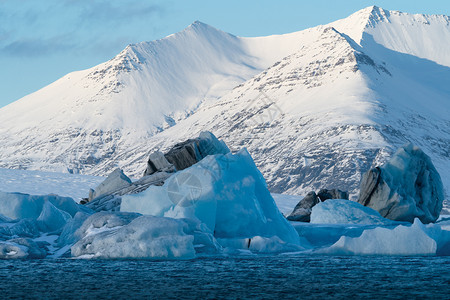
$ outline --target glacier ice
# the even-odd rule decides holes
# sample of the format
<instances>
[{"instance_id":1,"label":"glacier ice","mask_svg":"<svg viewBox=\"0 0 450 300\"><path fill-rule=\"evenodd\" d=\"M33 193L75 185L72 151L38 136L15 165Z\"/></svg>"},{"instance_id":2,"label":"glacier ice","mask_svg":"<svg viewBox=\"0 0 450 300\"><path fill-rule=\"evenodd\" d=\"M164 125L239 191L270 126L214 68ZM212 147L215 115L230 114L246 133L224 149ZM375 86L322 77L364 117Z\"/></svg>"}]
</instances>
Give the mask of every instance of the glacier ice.
<instances>
[{"instance_id":1,"label":"glacier ice","mask_svg":"<svg viewBox=\"0 0 450 300\"><path fill-rule=\"evenodd\" d=\"M189 168L175 174L161 187L154 186L137 195L127 195L122 198L121 211L135 212L150 215L180 219L184 218L197 220L205 225L205 229L220 241L226 239L244 239L258 236L266 238L278 237L282 243L299 244L299 237L295 230L286 220L278 210L268 190L264 179L256 167L249 153L244 149L235 154L211 155Z\"/></svg>"},{"instance_id":2,"label":"glacier ice","mask_svg":"<svg viewBox=\"0 0 450 300\"><path fill-rule=\"evenodd\" d=\"M195 251L193 243L194 237L185 233L187 226L183 221L174 219L150 216L139 216L126 225L109 227L113 225L106 222L99 232L92 233L92 226L86 231L86 235L74 245L71 249L72 256L83 258L124 258L167 259L189 259L195 257Z\"/></svg>"},{"instance_id":3,"label":"glacier ice","mask_svg":"<svg viewBox=\"0 0 450 300\"><path fill-rule=\"evenodd\" d=\"M118 168L111 172L105 180L96 187L94 192L89 194L89 201L106 194L110 194L116 191L126 187L130 186L132 183L131 179L126 176L120 168Z\"/></svg>"},{"instance_id":4,"label":"glacier ice","mask_svg":"<svg viewBox=\"0 0 450 300\"><path fill-rule=\"evenodd\" d=\"M37 237L40 233L39 226L36 220L28 219L23 219L5 223L0 223L0 240L6 240L11 238L15 236L24 237Z\"/></svg>"},{"instance_id":5,"label":"glacier ice","mask_svg":"<svg viewBox=\"0 0 450 300\"><path fill-rule=\"evenodd\" d=\"M5 241L0 241L0 259L10 259L27 258L31 259L36 258L42 258L46 257L47 253L43 246L37 243L30 239L24 238L18 238Z\"/></svg>"},{"instance_id":6,"label":"glacier ice","mask_svg":"<svg viewBox=\"0 0 450 300\"><path fill-rule=\"evenodd\" d=\"M439 174L428 156L418 147L409 144L400 148L388 162L382 166L372 169L365 173L362 179L360 196L358 202L379 211L382 216L393 220L413 222L417 216L423 223L435 222L438 219L443 206L444 194L443 185Z\"/></svg>"},{"instance_id":7,"label":"glacier ice","mask_svg":"<svg viewBox=\"0 0 450 300\"><path fill-rule=\"evenodd\" d=\"M60 229L65 226L66 222L71 219L71 215L68 213L55 207L50 201L45 201L42 209L41 213L37 219L38 224L42 232L43 231L55 231Z\"/></svg>"},{"instance_id":8,"label":"glacier ice","mask_svg":"<svg viewBox=\"0 0 450 300\"><path fill-rule=\"evenodd\" d=\"M26 258L28 255L28 249L26 246L20 245L16 243L7 241L0 241L0 259L7 259Z\"/></svg>"},{"instance_id":9,"label":"glacier ice","mask_svg":"<svg viewBox=\"0 0 450 300\"><path fill-rule=\"evenodd\" d=\"M64 226L61 231L61 233L56 241L58 246L63 247L63 246L73 244L79 240L82 236L82 235L79 231L77 235L77 231L83 224L90 215L86 213L82 212L78 212L72 219L68 220L66 224Z\"/></svg>"},{"instance_id":10,"label":"glacier ice","mask_svg":"<svg viewBox=\"0 0 450 300\"><path fill-rule=\"evenodd\" d=\"M377 225L389 225L395 222L384 218L379 213L370 207L366 207L354 201L342 199L330 199L319 203L312 208L311 219L310 223L323 224L354 224Z\"/></svg>"},{"instance_id":11,"label":"glacier ice","mask_svg":"<svg viewBox=\"0 0 450 300\"><path fill-rule=\"evenodd\" d=\"M400 225L393 229L379 227L372 229L365 230L360 237L351 237L343 236L334 244L328 248L317 251L323 253L339 255L435 255L437 250L437 242L426 233L427 229L417 218L412 225L408 226Z\"/></svg>"},{"instance_id":12,"label":"glacier ice","mask_svg":"<svg viewBox=\"0 0 450 300\"><path fill-rule=\"evenodd\" d=\"M47 200L49 202L58 209L67 213L73 216L79 211L90 211L89 209L77 204L72 198L55 195L31 195L19 193L6 193L0 191L0 214L11 219L26 219L24 218L38 219L41 214Z\"/></svg>"}]
</instances>

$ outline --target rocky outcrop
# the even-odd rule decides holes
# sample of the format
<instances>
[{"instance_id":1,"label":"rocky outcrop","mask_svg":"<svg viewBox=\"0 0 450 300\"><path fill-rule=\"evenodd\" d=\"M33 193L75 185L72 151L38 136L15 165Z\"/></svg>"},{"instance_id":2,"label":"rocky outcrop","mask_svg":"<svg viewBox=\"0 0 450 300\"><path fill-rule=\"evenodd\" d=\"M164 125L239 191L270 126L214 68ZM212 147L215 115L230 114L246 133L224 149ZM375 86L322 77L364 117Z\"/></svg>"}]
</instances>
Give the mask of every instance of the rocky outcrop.
<instances>
[{"instance_id":1,"label":"rocky outcrop","mask_svg":"<svg viewBox=\"0 0 450 300\"><path fill-rule=\"evenodd\" d=\"M442 209L444 197L443 185L440 177L429 157L418 147L408 144L397 151L391 159L385 165L371 169L363 175L360 191L359 203L377 210L384 217L392 220L414 222L414 218L419 218L422 223L426 223L435 222L438 218Z\"/></svg>"},{"instance_id":2,"label":"rocky outcrop","mask_svg":"<svg viewBox=\"0 0 450 300\"><path fill-rule=\"evenodd\" d=\"M331 199L348 199L348 192L337 189L321 189L317 195L314 191L308 193L296 206L291 214L286 218L291 221L310 222L310 217L312 209L315 205L326 200Z\"/></svg>"}]
</instances>

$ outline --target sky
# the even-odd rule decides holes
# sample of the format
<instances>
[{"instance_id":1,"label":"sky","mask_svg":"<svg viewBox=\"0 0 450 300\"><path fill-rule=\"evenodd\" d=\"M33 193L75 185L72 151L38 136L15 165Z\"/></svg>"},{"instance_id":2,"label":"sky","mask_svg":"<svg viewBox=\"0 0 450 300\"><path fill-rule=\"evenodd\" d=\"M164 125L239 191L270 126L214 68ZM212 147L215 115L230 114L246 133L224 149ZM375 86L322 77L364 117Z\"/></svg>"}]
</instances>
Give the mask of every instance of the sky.
<instances>
[{"instance_id":1,"label":"sky","mask_svg":"<svg viewBox=\"0 0 450 300\"><path fill-rule=\"evenodd\" d=\"M163 1L151 0L0 0L0 108L51 83L70 72L89 68L112 58L129 44L158 39L182 30L190 24L197 20L238 36L261 36L293 32L344 18L356 11L372 5L376 5L385 9L414 13L437 14L450 15L450 0L393 0L377 1L355 0L316 0L312 1L292 0L269 1L265 0L229 0L225 1L201 0L169 0Z\"/></svg>"}]
</instances>

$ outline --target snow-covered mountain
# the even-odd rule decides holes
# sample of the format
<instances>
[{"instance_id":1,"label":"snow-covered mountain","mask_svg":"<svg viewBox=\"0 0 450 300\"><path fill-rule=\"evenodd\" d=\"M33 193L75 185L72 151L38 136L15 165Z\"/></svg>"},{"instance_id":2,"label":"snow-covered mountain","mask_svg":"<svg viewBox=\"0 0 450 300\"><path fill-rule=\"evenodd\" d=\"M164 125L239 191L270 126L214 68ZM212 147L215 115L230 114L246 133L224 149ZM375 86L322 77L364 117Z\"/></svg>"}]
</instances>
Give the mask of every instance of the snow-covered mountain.
<instances>
[{"instance_id":1,"label":"snow-covered mountain","mask_svg":"<svg viewBox=\"0 0 450 300\"><path fill-rule=\"evenodd\" d=\"M362 173L374 165L384 162L397 147L410 140L431 156L449 193L450 189L450 54L450 18L446 16L414 15L369 7L339 21L286 35L252 38L235 37L197 21L181 32L156 41L131 45L110 61L88 70L69 74L52 84L0 110L0 140L2 144L0 167L57 170L74 169L86 174L104 175L118 165L130 175L142 175L148 154L157 149L165 150L176 142L198 135L200 131L209 130L228 144L232 150L246 146L274 192L302 193L324 187L347 189L356 192Z\"/></svg>"}]
</instances>

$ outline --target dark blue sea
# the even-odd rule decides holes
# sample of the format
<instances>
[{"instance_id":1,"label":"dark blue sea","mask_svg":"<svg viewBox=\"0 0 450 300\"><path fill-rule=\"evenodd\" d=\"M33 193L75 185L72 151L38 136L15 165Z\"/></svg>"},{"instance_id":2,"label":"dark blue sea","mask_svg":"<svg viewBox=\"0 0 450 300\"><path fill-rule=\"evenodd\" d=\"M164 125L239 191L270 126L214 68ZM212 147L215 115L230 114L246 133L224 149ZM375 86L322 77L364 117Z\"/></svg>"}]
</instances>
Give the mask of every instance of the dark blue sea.
<instances>
[{"instance_id":1,"label":"dark blue sea","mask_svg":"<svg viewBox=\"0 0 450 300\"><path fill-rule=\"evenodd\" d=\"M450 257L358 257L314 256L257 256L259 257L217 258L205 258L183 261L107 260L74 260L70 259L46 260L20 260L0 261L0 299L7 299L141 299L244 299L248 298L265 299L450 299Z\"/></svg>"}]
</instances>

